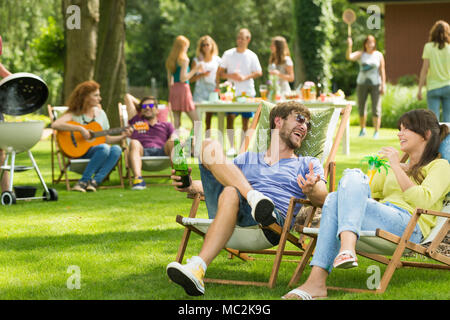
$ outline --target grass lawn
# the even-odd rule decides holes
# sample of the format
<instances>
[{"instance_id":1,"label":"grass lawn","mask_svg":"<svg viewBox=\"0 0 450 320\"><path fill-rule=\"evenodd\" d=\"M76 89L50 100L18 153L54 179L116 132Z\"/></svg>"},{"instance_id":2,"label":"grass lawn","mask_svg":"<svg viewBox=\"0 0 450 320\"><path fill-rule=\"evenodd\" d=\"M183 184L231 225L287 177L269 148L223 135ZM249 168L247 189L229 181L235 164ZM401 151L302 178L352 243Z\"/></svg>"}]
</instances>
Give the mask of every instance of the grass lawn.
<instances>
[{"instance_id":1,"label":"grass lawn","mask_svg":"<svg viewBox=\"0 0 450 320\"><path fill-rule=\"evenodd\" d=\"M176 192L171 186L156 186L156 181L151 181L148 190L137 192L128 189L115 189L83 194L66 191L63 183L56 186L59 196L58 202L20 201L11 207L0 207L0 299L192 299L181 288L169 282L165 270L167 264L174 260L183 230L175 221L176 214L187 215L191 204L184 194ZM357 294L329 291L329 299L344 300L369 299L450 299L450 273L445 271L404 269L396 271L386 293L382 295ZM207 284L205 296L193 299L219 300L228 299L278 299L288 291L287 284L297 264L287 262L282 264L275 289ZM224 252L208 268L208 277L226 277L235 279L263 281L268 279L272 264L271 260L244 263L237 259L229 260ZM351 156L344 156L341 151L337 157L337 170L339 178L346 167L359 167L362 157L375 152L383 145L397 146L396 130L382 129L379 140L357 137L359 128L351 127ZM371 274L366 272L369 266L378 265L383 272L383 265L361 258L360 268L350 270L337 270L330 276L328 284L332 286L351 286L364 288ZM32 151L46 181L51 181L50 153L50 141L46 140L37 144ZM16 173L15 185L38 185L38 194L43 192L33 171L23 173ZM197 253L202 243L200 237L193 234L187 252L187 258ZM74 284L72 271L75 266L80 272L80 289L68 289ZM28 164L27 157L22 153L18 158L18 164ZM200 217L207 217L206 209L203 205L200 209ZM194 166L193 177L199 178L199 170ZM310 271L309 266L300 281L305 280ZM112 180L117 179L117 173L112 173ZM423 257L410 258L421 261ZM189 126L184 117L183 123Z\"/></svg>"}]
</instances>

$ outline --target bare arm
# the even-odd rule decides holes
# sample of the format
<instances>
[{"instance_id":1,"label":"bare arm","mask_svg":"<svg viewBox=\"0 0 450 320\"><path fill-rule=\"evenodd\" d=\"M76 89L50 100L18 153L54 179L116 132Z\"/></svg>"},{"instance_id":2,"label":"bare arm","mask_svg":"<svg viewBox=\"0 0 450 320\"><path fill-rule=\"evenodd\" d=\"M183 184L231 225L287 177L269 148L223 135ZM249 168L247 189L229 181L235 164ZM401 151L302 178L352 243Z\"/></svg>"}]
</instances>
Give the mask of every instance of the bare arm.
<instances>
[{"instance_id":1,"label":"bare arm","mask_svg":"<svg viewBox=\"0 0 450 320\"><path fill-rule=\"evenodd\" d=\"M418 91L417 96L418 100L422 100L422 89L426 82L426 78L428 73L429 67L429 59L423 59L422 69L421 67L419 82L418 87Z\"/></svg>"},{"instance_id":2,"label":"bare arm","mask_svg":"<svg viewBox=\"0 0 450 320\"><path fill-rule=\"evenodd\" d=\"M383 147L379 153L384 157L388 159L391 168L393 172L402 191L404 192L410 188L415 186L414 182L410 178L406 173L400 161L399 153L395 148L391 147Z\"/></svg>"},{"instance_id":3,"label":"bare arm","mask_svg":"<svg viewBox=\"0 0 450 320\"><path fill-rule=\"evenodd\" d=\"M270 74L278 76L281 79L285 80L289 82L293 82L295 79L294 71L294 67L292 66L287 66L285 67L286 73L282 73L278 70L277 69L271 70L269 72Z\"/></svg>"},{"instance_id":4,"label":"bare arm","mask_svg":"<svg viewBox=\"0 0 450 320\"><path fill-rule=\"evenodd\" d=\"M0 63L0 77L3 78L8 76L12 74Z\"/></svg>"},{"instance_id":5,"label":"bare arm","mask_svg":"<svg viewBox=\"0 0 450 320\"><path fill-rule=\"evenodd\" d=\"M360 59L362 54L362 51L358 51L352 52L352 45L353 43L351 37L347 38L348 46L346 53L346 59L350 61L356 61Z\"/></svg>"},{"instance_id":6,"label":"bare arm","mask_svg":"<svg viewBox=\"0 0 450 320\"><path fill-rule=\"evenodd\" d=\"M385 56L381 55L381 58L379 70L381 78L381 80L380 93L383 94L385 93L386 84L386 80L385 63L384 57Z\"/></svg>"},{"instance_id":7,"label":"bare arm","mask_svg":"<svg viewBox=\"0 0 450 320\"><path fill-rule=\"evenodd\" d=\"M137 114L136 107L139 103L139 100L130 94L126 93L128 94L125 94L124 101L127 108L127 111L128 119L130 119L132 118Z\"/></svg>"},{"instance_id":8,"label":"bare arm","mask_svg":"<svg viewBox=\"0 0 450 320\"><path fill-rule=\"evenodd\" d=\"M72 121L72 114L70 113L65 113L60 117L53 122L51 126L53 129L61 131L76 131L80 132L85 139L90 139L91 134L88 130L81 126L67 123L68 121Z\"/></svg>"},{"instance_id":9,"label":"bare arm","mask_svg":"<svg viewBox=\"0 0 450 320\"><path fill-rule=\"evenodd\" d=\"M222 78L226 78L223 76L225 73L225 69L221 67L219 67L216 73L216 88L219 88L220 81Z\"/></svg>"},{"instance_id":10,"label":"bare arm","mask_svg":"<svg viewBox=\"0 0 450 320\"><path fill-rule=\"evenodd\" d=\"M182 60L184 61L180 61L181 68L180 77L180 81L183 82L187 81L193 77L197 71L201 70L201 65L195 65L188 74L187 69L189 64L189 60Z\"/></svg>"}]
</instances>

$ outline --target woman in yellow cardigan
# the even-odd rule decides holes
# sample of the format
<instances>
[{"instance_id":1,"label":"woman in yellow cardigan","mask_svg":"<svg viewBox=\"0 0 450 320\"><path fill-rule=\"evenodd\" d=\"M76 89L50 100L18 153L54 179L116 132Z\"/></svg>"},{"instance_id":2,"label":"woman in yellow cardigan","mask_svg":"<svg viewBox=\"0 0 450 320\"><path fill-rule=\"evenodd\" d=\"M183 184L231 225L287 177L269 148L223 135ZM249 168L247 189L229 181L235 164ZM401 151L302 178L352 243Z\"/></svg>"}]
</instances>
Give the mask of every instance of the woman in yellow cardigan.
<instances>
[{"instance_id":1,"label":"woman in yellow cardigan","mask_svg":"<svg viewBox=\"0 0 450 320\"><path fill-rule=\"evenodd\" d=\"M322 215L316 249L311 263L312 271L304 284L286 294L283 298L304 300L327 296L326 279L333 268L349 268L358 266L355 249L360 230L376 230L378 227L401 237L416 207L440 211L442 207L444 198L450 191L450 165L448 161L440 158L439 149L440 143L448 134L448 127L439 123L434 113L430 110L418 109L405 113L398 121L400 149L410 156L408 163L401 163L398 151L391 147L383 147L379 153L388 160L390 167L387 173L383 170L375 175L373 182L369 187L369 178L358 169L346 169L337 191L329 194L322 209ZM422 215L409 241L418 243L428 235L435 222L435 218L428 215ZM381 200L375 202L374 198Z\"/></svg>"}]
</instances>

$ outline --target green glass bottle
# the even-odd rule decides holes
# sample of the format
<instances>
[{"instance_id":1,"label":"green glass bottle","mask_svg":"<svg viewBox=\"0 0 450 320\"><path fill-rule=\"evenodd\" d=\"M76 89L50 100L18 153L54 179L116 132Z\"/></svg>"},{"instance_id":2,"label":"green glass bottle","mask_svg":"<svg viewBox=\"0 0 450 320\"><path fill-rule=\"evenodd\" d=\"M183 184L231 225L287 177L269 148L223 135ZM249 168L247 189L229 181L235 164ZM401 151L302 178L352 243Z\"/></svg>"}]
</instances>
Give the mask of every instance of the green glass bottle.
<instances>
[{"instance_id":1,"label":"green glass bottle","mask_svg":"<svg viewBox=\"0 0 450 320\"><path fill-rule=\"evenodd\" d=\"M189 187L191 183L190 180L187 162L186 157L185 157L182 145L181 146L180 141L177 137L174 141L174 155L172 160L173 168L175 171L175 175L180 176L182 180L178 180L183 183L182 184L179 188L185 188Z\"/></svg>"}]
</instances>

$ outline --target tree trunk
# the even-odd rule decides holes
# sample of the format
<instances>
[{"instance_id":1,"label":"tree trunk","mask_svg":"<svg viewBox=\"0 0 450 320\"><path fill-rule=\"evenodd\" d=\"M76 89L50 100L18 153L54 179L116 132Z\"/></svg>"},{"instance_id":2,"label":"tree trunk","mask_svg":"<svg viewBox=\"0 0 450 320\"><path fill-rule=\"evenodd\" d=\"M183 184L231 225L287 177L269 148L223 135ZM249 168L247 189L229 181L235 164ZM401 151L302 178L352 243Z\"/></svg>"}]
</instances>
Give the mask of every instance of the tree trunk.
<instances>
[{"instance_id":1,"label":"tree trunk","mask_svg":"<svg viewBox=\"0 0 450 320\"><path fill-rule=\"evenodd\" d=\"M111 126L119 126L119 118L117 105L123 98L126 91L126 77L127 79L124 45L125 47L125 12L126 0L100 0L100 21L98 30L97 53L97 62L95 68L94 79L101 84L102 105L108 116Z\"/></svg>"},{"instance_id":2,"label":"tree trunk","mask_svg":"<svg viewBox=\"0 0 450 320\"><path fill-rule=\"evenodd\" d=\"M67 23L64 23L66 44L65 70L64 75L63 101L67 101L71 93L76 86L83 81L94 79L94 73L96 60L97 44L97 34L99 19L99 0L62 0L63 15L66 21L71 17L67 12L67 8L72 5L80 7L80 21L81 23L79 28L68 28Z\"/></svg>"}]
</instances>

